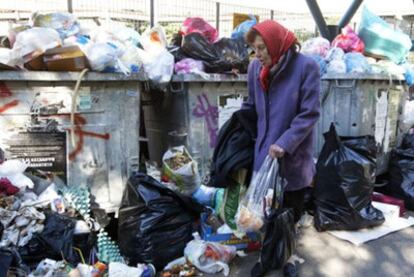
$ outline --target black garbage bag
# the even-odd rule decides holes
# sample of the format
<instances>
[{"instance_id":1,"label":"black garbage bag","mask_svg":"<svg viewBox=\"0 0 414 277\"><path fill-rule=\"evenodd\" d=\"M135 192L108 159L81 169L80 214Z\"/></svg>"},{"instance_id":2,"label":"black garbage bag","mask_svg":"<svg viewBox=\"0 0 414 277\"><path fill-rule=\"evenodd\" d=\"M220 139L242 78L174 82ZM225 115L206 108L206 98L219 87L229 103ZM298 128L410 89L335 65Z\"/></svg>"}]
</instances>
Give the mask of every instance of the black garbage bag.
<instances>
[{"instance_id":1,"label":"black garbage bag","mask_svg":"<svg viewBox=\"0 0 414 277\"><path fill-rule=\"evenodd\" d=\"M222 38L214 44L214 45L221 56L223 61L222 63L225 67L224 69L220 69L212 67L211 66L210 70L218 71L222 70L226 71L230 71L233 69L237 69L241 73L246 73L248 68L249 62L249 56L248 47L244 39L245 38L234 39L226 38Z\"/></svg>"},{"instance_id":2,"label":"black garbage bag","mask_svg":"<svg viewBox=\"0 0 414 277\"><path fill-rule=\"evenodd\" d=\"M325 143L321 152L317 165L316 184L314 193L315 201L315 210L314 219L315 227L318 231L335 230L354 230L381 225L385 220L382 212L374 208L371 203L371 196L374 188L375 180L376 163L375 158L376 152L375 141L372 136L368 136L352 138L346 137L340 139L337 134L334 125L332 124L329 131L325 135Z\"/></svg>"},{"instance_id":3,"label":"black garbage bag","mask_svg":"<svg viewBox=\"0 0 414 277\"><path fill-rule=\"evenodd\" d=\"M19 248L19 252L24 262L30 265L37 265L42 260L46 258L57 260L62 260L62 256L67 261L73 265L76 266L81 260L78 253L72 247L76 247L82 250L84 256L88 256L90 250L91 250L95 242L91 242L89 236L85 239L85 235L74 235L74 231L76 223L76 219L71 218L55 213L49 213L46 218L44 230L39 234L35 235L26 246Z\"/></svg>"},{"instance_id":4,"label":"black garbage bag","mask_svg":"<svg viewBox=\"0 0 414 277\"><path fill-rule=\"evenodd\" d=\"M167 188L151 177L141 173L137 173L130 177L126 186L119 211L118 242L121 254L128 258L131 264L144 263L151 263L159 270L163 269L166 264L175 259L183 256L184 249L187 243L192 240L192 234L196 227L195 223L198 219L203 208L189 197L182 195Z\"/></svg>"},{"instance_id":5,"label":"black garbage bag","mask_svg":"<svg viewBox=\"0 0 414 277\"><path fill-rule=\"evenodd\" d=\"M244 40L245 39L232 39L224 38L213 44L210 43L205 37L198 33L190 33L183 38L183 43L181 49L187 56L196 60L203 61L206 73L222 73L231 71L234 69L238 69L242 73L246 73L249 62L248 48Z\"/></svg>"},{"instance_id":6,"label":"black garbage bag","mask_svg":"<svg viewBox=\"0 0 414 277\"><path fill-rule=\"evenodd\" d=\"M0 248L0 277L12 276L19 277L26 277L30 273L30 269L25 265L24 265L20 256L16 249Z\"/></svg>"},{"instance_id":7,"label":"black garbage bag","mask_svg":"<svg viewBox=\"0 0 414 277\"><path fill-rule=\"evenodd\" d=\"M390 176L390 180L385 189L387 194L400 199L404 200L406 209L414 210L414 148L410 149L398 149L392 152L389 171Z\"/></svg>"},{"instance_id":8,"label":"black garbage bag","mask_svg":"<svg viewBox=\"0 0 414 277\"><path fill-rule=\"evenodd\" d=\"M220 60L221 56L214 44L209 43L207 39L202 35L198 33L191 33L185 36L184 36L181 49L188 56L196 60L201 60L207 64L217 62Z\"/></svg>"},{"instance_id":9,"label":"black garbage bag","mask_svg":"<svg viewBox=\"0 0 414 277\"><path fill-rule=\"evenodd\" d=\"M293 253L296 244L295 239L294 214L293 209L281 207L276 208L276 199L279 203L283 203L283 196L284 192L283 183L284 183L282 179L278 177L273 189L273 195L270 213L265 212L264 225L264 236L259 260L255 265L251 271L251 277L257 277L264 276L268 271L282 268Z\"/></svg>"},{"instance_id":10,"label":"black garbage bag","mask_svg":"<svg viewBox=\"0 0 414 277\"><path fill-rule=\"evenodd\" d=\"M264 238L260 255L260 259L258 263L256 263L251 272L251 276L254 277L264 276L267 271L282 268L291 255L292 255L295 248L295 238L294 217L293 210L289 208L290 209L281 209L273 210L265 219L265 225Z\"/></svg>"},{"instance_id":11,"label":"black garbage bag","mask_svg":"<svg viewBox=\"0 0 414 277\"><path fill-rule=\"evenodd\" d=\"M414 134L408 133L409 134L405 134L403 137L402 143L400 148L403 149L414 149Z\"/></svg>"},{"instance_id":12,"label":"black garbage bag","mask_svg":"<svg viewBox=\"0 0 414 277\"><path fill-rule=\"evenodd\" d=\"M171 46L167 47L167 49L174 57L174 62L176 63L184 59L189 58L187 54L180 48L182 47L174 46Z\"/></svg>"}]
</instances>

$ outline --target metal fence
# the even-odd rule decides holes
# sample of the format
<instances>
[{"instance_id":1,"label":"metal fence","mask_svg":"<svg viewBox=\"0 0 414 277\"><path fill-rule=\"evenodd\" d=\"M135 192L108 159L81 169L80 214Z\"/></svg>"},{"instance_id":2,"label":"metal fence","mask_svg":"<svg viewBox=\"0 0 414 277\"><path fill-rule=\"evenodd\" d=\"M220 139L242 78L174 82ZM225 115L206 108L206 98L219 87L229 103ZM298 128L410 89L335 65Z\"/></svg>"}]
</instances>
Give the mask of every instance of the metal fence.
<instances>
[{"instance_id":1,"label":"metal fence","mask_svg":"<svg viewBox=\"0 0 414 277\"><path fill-rule=\"evenodd\" d=\"M99 25L101 21L109 18L112 20L122 22L141 31L150 25L159 24L163 26L167 26L171 31L178 30L185 18L192 16L199 16L203 18L218 29L221 36L229 36L233 28L233 13L252 14L258 16L261 21L267 19L274 19L282 21L290 28L300 34L305 33L308 35L314 31L314 24L310 14L293 15L285 14L268 9L258 8L250 8L242 6L218 3L210 0L18 0L8 1L2 0L0 3L0 34L4 34L9 29L11 25L26 23L33 11L45 12L66 11L74 13L79 19L82 22ZM289 20L293 16L295 20Z\"/></svg>"}]
</instances>

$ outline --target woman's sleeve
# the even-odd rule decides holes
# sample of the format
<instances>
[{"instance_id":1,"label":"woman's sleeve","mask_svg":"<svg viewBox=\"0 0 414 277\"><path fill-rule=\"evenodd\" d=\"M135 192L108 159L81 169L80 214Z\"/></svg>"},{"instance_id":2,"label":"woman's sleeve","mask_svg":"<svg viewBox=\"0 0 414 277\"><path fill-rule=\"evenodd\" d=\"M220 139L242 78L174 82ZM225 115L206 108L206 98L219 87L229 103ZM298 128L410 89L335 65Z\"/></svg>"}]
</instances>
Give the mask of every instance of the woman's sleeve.
<instances>
[{"instance_id":1,"label":"woman's sleeve","mask_svg":"<svg viewBox=\"0 0 414 277\"><path fill-rule=\"evenodd\" d=\"M295 152L297 148L311 132L318 120L320 112L320 103L319 99L320 87L320 77L319 68L315 61L309 59L307 63L304 66L302 76L302 81L300 89L299 111L293 120L289 128L275 143L282 148L288 153L291 154Z\"/></svg>"}]
</instances>

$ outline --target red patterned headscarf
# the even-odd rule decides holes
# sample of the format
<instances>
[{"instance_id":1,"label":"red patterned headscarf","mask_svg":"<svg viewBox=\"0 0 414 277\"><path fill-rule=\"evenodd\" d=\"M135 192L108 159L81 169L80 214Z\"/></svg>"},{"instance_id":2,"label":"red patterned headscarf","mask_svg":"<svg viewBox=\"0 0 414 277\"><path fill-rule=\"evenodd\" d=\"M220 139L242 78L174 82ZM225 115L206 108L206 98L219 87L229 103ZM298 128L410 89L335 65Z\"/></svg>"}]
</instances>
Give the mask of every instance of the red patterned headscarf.
<instances>
[{"instance_id":1,"label":"red patterned headscarf","mask_svg":"<svg viewBox=\"0 0 414 277\"><path fill-rule=\"evenodd\" d=\"M269 87L269 78L270 70L274 65L278 63L281 57L286 54L289 49L297 40L293 32L290 31L283 26L276 22L271 20L266 20L254 26L253 29L257 31L263 39L272 60L272 64L269 66L263 66L263 67L260 73L260 82L264 90L267 91Z\"/></svg>"}]
</instances>

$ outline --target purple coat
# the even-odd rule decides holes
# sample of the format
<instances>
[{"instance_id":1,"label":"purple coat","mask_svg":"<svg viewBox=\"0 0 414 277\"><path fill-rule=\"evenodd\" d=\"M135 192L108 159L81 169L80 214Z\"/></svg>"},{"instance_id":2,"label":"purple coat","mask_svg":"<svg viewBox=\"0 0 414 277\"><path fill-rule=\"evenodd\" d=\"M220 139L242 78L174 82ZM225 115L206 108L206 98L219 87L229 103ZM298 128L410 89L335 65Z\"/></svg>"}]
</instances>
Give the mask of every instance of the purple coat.
<instances>
[{"instance_id":1,"label":"purple coat","mask_svg":"<svg viewBox=\"0 0 414 277\"><path fill-rule=\"evenodd\" d=\"M320 104L319 100L320 84L319 68L314 60L299 53L295 53L290 50L285 56L270 82L268 93L263 91L259 81L259 75L261 68L261 63L256 59L250 63L248 71L248 86L249 96L247 101L243 104L243 108L255 108L258 116L257 127L257 138L255 146L254 171L258 171L264 160L272 144L277 144L285 150L285 177L288 183L286 189L288 191L298 190L310 185L315 173L315 167L313 159L314 127L319 118Z\"/></svg>"}]
</instances>

